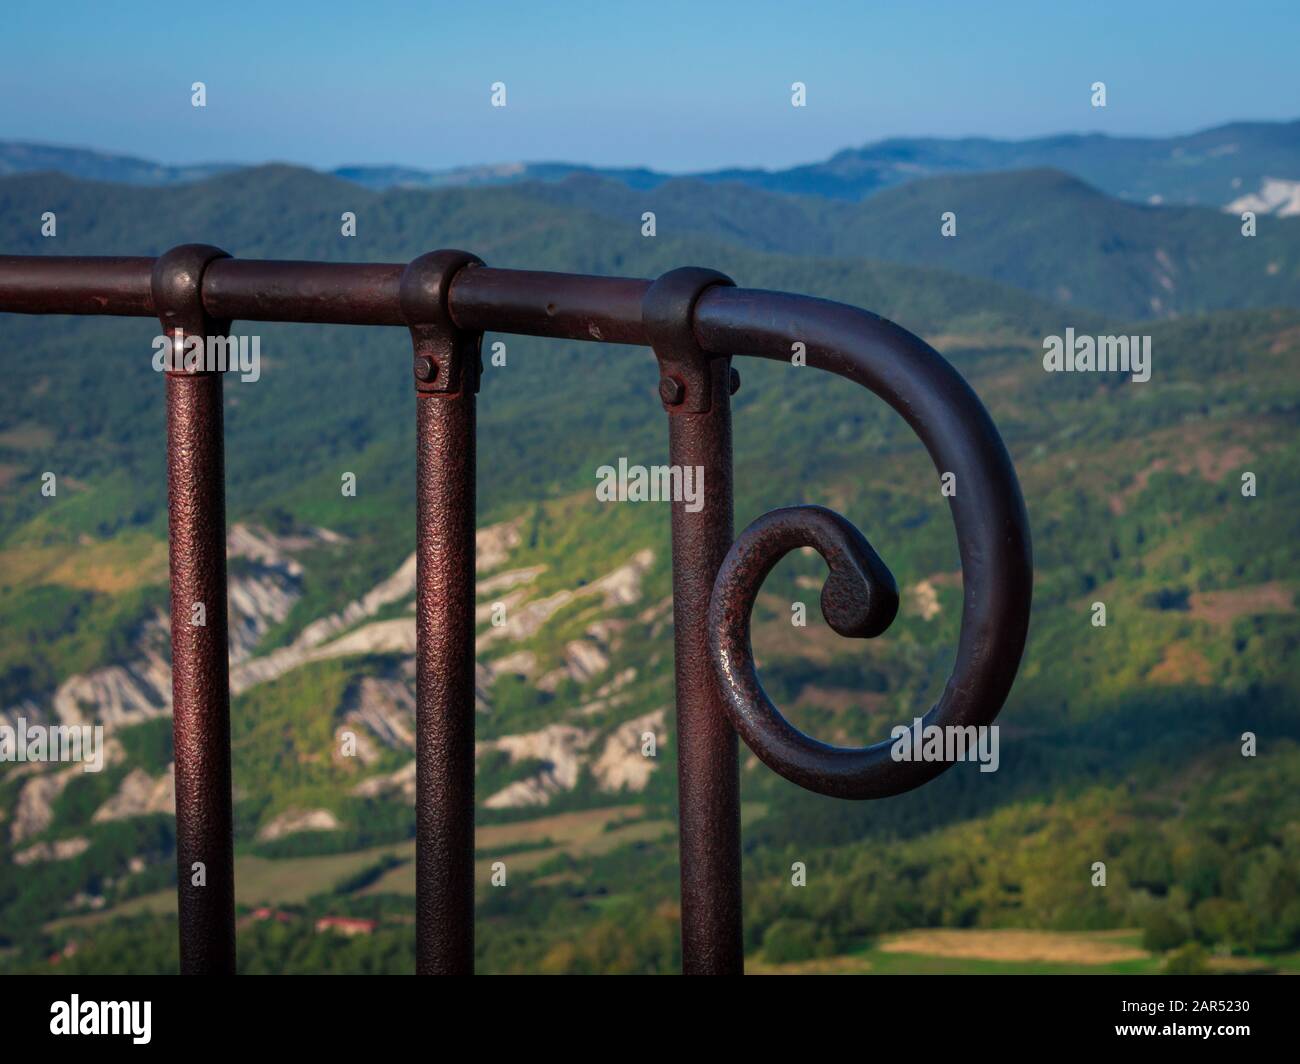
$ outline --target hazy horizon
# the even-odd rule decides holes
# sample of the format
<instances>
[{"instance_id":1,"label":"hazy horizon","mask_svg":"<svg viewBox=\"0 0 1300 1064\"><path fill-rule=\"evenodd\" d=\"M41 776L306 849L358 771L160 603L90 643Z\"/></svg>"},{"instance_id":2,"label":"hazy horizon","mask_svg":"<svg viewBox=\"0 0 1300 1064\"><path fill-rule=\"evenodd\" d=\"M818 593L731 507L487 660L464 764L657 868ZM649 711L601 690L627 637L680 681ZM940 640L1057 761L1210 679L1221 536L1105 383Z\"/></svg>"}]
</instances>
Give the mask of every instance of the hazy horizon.
<instances>
[{"instance_id":1,"label":"hazy horizon","mask_svg":"<svg viewBox=\"0 0 1300 1064\"><path fill-rule=\"evenodd\" d=\"M822 163L845 151L859 150L894 140L928 140L947 141L978 140L1008 143L1020 143L1046 139L1102 136L1117 140L1158 140L1179 138L1237 124L1284 125L1300 122L1299 115L1289 118L1265 119L1244 117L1207 125L1147 134L1114 134L1100 129L1061 130L1029 137L1000 137L977 133L947 136L925 133L891 135L857 143L847 143L820 157L796 161L786 166L769 166L738 160L710 168L667 169L636 161L594 163L582 158L523 158L463 163L452 166L423 166L400 159L361 162L350 160L321 164L309 163L299 159L280 156L246 159L209 157L167 160L155 155L139 155L129 151L99 144L44 141L31 138L0 136L0 144L24 144L50 149L92 152L101 155L178 167L197 167L227 165L246 167L285 165L326 172L358 168L404 168L432 172L519 166L556 165L586 166L599 169L650 170L670 176L689 176L695 173L726 170L777 171Z\"/></svg>"},{"instance_id":2,"label":"hazy horizon","mask_svg":"<svg viewBox=\"0 0 1300 1064\"><path fill-rule=\"evenodd\" d=\"M1031 138L1080 129L1118 136L1166 136L1241 120L1288 120L1300 95L1300 73L1290 52L1293 37L1277 29L1296 14L1283 4L1249 0L1232 8L1234 34L1224 34L1221 6L1203 2L1049 8L1017 1L988 12L945 1L885 10L832 2L792 12L785 4L725 2L705 9L670 0L632 18L619 6L547 8L505 3L486 8L396 4L358 14L333 2L275 7L230 4L209 13L139 3L101 20L89 5L73 3L52 27L45 6L20 0L8 5L0 77L0 127L9 139L55 145L85 145L172 165L208 160L246 165L281 158L316 168L400 165L429 170L530 161L579 161L592 166L640 166L674 174L736 166L779 170L892 136ZM1107 108L1092 107L1089 88L1098 79L1108 86ZM791 107L791 85L798 80L807 86L807 106ZM506 84L507 106L491 107L490 85ZM207 86L206 107L190 106L193 82Z\"/></svg>"}]
</instances>

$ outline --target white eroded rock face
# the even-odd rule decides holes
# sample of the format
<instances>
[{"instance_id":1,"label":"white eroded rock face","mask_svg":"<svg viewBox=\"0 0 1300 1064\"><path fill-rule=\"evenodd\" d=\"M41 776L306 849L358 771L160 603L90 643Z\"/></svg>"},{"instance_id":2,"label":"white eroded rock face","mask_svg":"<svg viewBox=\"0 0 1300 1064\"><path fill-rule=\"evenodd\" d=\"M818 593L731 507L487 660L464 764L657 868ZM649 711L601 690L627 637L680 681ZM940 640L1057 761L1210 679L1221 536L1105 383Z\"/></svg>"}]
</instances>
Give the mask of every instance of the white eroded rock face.
<instances>
[{"instance_id":1,"label":"white eroded rock face","mask_svg":"<svg viewBox=\"0 0 1300 1064\"><path fill-rule=\"evenodd\" d=\"M10 826L10 838L15 844L40 833L50 826L53 820L52 805L71 779L70 772L40 774L27 780L20 790Z\"/></svg>"},{"instance_id":2,"label":"white eroded rock face","mask_svg":"<svg viewBox=\"0 0 1300 1064\"><path fill-rule=\"evenodd\" d=\"M583 761L581 755L596 737L597 732L566 724L554 724L538 731L476 743L476 758L496 749L507 754L512 764L530 761L544 761L544 767L533 776L512 783L486 800L484 806L491 809L546 805L554 793L571 790L576 786Z\"/></svg>"},{"instance_id":3,"label":"white eroded rock face","mask_svg":"<svg viewBox=\"0 0 1300 1064\"><path fill-rule=\"evenodd\" d=\"M592 774L602 790L613 792L623 790L639 792L644 790L657 763L657 752L664 744L666 737L664 726L665 710L661 708L650 713L628 721L617 727L607 738L601 753L591 766ZM648 757L642 752L645 734L650 732L655 738L656 757Z\"/></svg>"},{"instance_id":4,"label":"white eroded rock face","mask_svg":"<svg viewBox=\"0 0 1300 1064\"><path fill-rule=\"evenodd\" d=\"M412 760L400 769L388 775L372 777L361 782L352 789L351 794L358 797L371 798L386 796L394 796L408 802L413 801L415 796L415 786L417 767L416 762Z\"/></svg>"},{"instance_id":5,"label":"white eroded rock face","mask_svg":"<svg viewBox=\"0 0 1300 1064\"><path fill-rule=\"evenodd\" d=\"M286 619L301 596L304 569L294 553L345 540L326 529L285 537L254 526L235 524L228 537L229 557L241 559L230 580L231 688L234 696L316 660L355 655L397 655L397 665L352 681L335 713L335 739L352 732L359 765L372 765L385 750L415 750L414 616L377 617L414 599L416 563L413 553L386 579L336 613L311 622L289 644L258 657L257 648L269 630ZM535 585L547 567L540 565L503 569L521 542L522 517L477 531L480 624L475 700L479 712L491 712L492 686L503 676L517 677L548 691L567 678L585 685L605 675L630 625L668 623L669 599L655 605L638 621L598 615L637 603L655 554L643 549L612 571L585 585L538 596ZM478 754L499 750L513 765L539 761L545 767L485 798L489 809L544 805L556 794L574 789L586 770L601 789L638 791L645 788L656 761L641 755L642 734L652 730L662 742L663 710L609 728L609 714L631 697L621 690L636 677L636 669L625 669L599 690L596 700L572 709L569 717L581 720L479 743ZM68 678L49 699L29 699L0 715L0 724L24 716L33 724L52 718L64 724L103 723L106 732L171 713L170 622L161 610L140 629L133 660ZM79 767L29 765L12 810L0 811L15 844L53 828L53 805ZM95 824L175 810L174 765L157 774L135 767L91 818ZM538 634L558 612L574 603L595 615L580 638L566 640L557 659L517 644ZM258 839L278 839L296 832L337 830L339 822L330 809L287 810L262 827ZM414 798L415 762L395 772L363 779L350 789L353 795L408 802ZM31 841L23 853L27 862L73 857L76 840ZM494 601L506 602L508 622L502 628L488 625ZM107 736L110 763L121 763L122 746Z\"/></svg>"},{"instance_id":6,"label":"white eroded rock face","mask_svg":"<svg viewBox=\"0 0 1300 1064\"><path fill-rule=\"evenodd\" d=\"M92 822L103 822L156 813L175 814L175 800L174 764L169 764L166 771L156 779L140 768L133 769L123 780L117 793L103 804L92 817Z\"/></svg>"},{"instance_id":7,"label":"white eroded rock face","mask_svg":"<svg viewBox=\"0 0 1300 1064\"><path fill-rule=\"evenodd\" d=\"M260 573L234 576L229 579L229 634L230 658L232 663L247 660L274 623L278 624L285 619L300 596L299 583L271 570Z\"/></svg>"},{"instance_id":8,"label":"white eroded rock face","mask_svg":"<svg viewBox=\"0 0 1300 1064\"><path fill-rule=\"evenodd\" d=\"M546 806L555 794L575 788L583 768L588 766L601 791L644 791L658 760L642 753L647 732L655 736L656 751L665 741L665 710L660 709L621 724L607 735L597 757L591 758L591 751L600 733L597 729L586 729L567 724L554 724L541 730L479 743L476 752L478 756L494 750L507 753L512 764L541 760L543 768L527 778L515 781L488 797L483 805L492 809Z\"/></svg>"},{"instance_id":9,"label":"white eroded rock face","mask_svg":"<svg viewBox=\"0 0 1300 1064\"><path fill-rule=\"evenodd\" d=\"M333 813L328 809L306 810L291 810L284 812L267 823L257 832L258 841L272 841L294 833L308 831L331 831L339 829L339 822Z\"/></svg>"},{"instance_id":10,"label":"white eroded rock face","mask_svg":"<svg viewBox=\"0 0 1300 1064\"><path fill-rule=\"evenodd\" d=\"M415 745L414 723L416 707L413 678L398 677L388 678L363 677L345 696L343 708L345 724L368 729L384 745L394 749L413 750Z\"/></svg>"},{"instance_id":11,"label":"white eroded rock face","mask_svg":"<svg viewBox=\"0 0 1300 1064\"><path fill-rule=\"evenodd\" d=\"M521 528L525 519L521 516L510 521L499 523L476 531L476 573L489 572L505 563L522 541Z\"/></svg>"},{"instance_id":12,"label":"white eroded rock face","mask_svg":"<svg viewBox=\"0 0 1300 1064\"><path fill-rule=\"evenodd\" d=\"M415 597L417 556L413 551L395 572L361 598L350 603L341 611L308 624L290 645L279 648L264 656L239 663L231 672L231 694L238 694L260 683L269 682L309 662L357 654L374 653L415 654L415 622L413 616L363 624L385 608ZM503 564L512 549L520 543L521 518L480 529L476 532L477 571L484 572Z\"/></svg>"},{"instance_id":13,"label":"white eroded rock face","mask_svg":"<svg viewBox=\"0 0 1300 1064\"><path fill-rule=\"evenodd\" d=\"M14 865L25 866L33 863L69 859L79 856L89 847L89 840L83 837L73 837L47 842L40 842L13 854Z\"/></svg>"},{"instance_id":14,"label":"white eroded rock face","mask_svg":"<svg viewBox=\"0 0 1300 1064\"><path fill-rule=\"evenodd\" d=\"M20 715L32 723L50 722L102 724L107 731L171 713L170 624L167 613L161 609L143 625L135 640L136 658L69 677L47 698L30 698L0 713L0 723L12 726ZM239 664L247 660L270 628L284 620L301 595L302 565L288 553L326 543L342 542L342 536L322 528L299 536L281 537L253 526L234 524L227 535L228 557L246 559L248 571L231 574L228 585L229 626L232 668L232 692L242 690L235 681Z\"/></svg>"},{"instance_id":15,"label":"white eroded rock face","mask_svg":"<svg viewBox=\"0 0 1300 1064\"><path fill-rule=\"evenodd\" d=\"M1247 211L1252 211L1258 214L1273 214L1279 217L1287 217L1300 215L1300 181L1266 177L1262 181L1257 192L1247 194L1231 202L1224 208L1227 212L1238 214Z\"/></svg>"}]
</instances>

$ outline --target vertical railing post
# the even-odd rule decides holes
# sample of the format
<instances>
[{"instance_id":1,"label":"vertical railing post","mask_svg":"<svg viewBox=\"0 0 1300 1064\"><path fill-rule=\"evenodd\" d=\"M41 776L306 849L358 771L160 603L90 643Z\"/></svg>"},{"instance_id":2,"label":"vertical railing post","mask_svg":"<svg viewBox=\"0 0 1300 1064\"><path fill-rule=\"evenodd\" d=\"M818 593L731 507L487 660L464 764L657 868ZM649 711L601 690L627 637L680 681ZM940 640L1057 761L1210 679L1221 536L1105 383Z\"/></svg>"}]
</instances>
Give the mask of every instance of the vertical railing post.
<instances>
[{"instance_id":1,"label":"vertical railing post","mask_svg":"<svg viewBox=\"0 0 1300 1064\"><path fill-rule=\"evenodd\" d=\"M685 499L673 499L671 512L678 761L682 955L684 974L740 974L744 971L741 908L740 817L737 737L723 709L710 665L707 620L714 578L733 540L733 505L730 395L738 381L728 358L710 359L695 340L692 323L694 303L707 287L733 283L715 271L687 267L664 274L647 290L641 315L660 366L660 395L669 418L669 459L675 475L694 476L702 504L692 513Z\"/></svg>"},{"instance_id":2,"label":"vertical railing post","mask_svg":"<svg viewBox=\"0 0 1300 1064\"><path fill-rule=\"evenodd\" d=\"M418 974L473 974L474 845L476 394L479 386L481 334L457 330L448 310L448 293L458 271L482 262L465 252L439 251L417 258L403 271L399 301L413 341L417 418L417 736L416 970Z\"/></svg>"},{"instance_id":3,"label":"vertical railing post","mask_svg":"<svg viewBox=\"0 0 1300 1064\"><path fill-rule=\"evenodd\" d=\"M211 261L229 256L207 245L182 245L157 258L151 277L152 298L165 335L171 339L172 360L166 376L169 541L180 966L182 974L234 974L235 962L233 841L229 698L223 419L223 377L203 360L206 339L226 335L231 323L211 320L203 310L201 290L204 270Z\"/></svg>"}]
</instances>

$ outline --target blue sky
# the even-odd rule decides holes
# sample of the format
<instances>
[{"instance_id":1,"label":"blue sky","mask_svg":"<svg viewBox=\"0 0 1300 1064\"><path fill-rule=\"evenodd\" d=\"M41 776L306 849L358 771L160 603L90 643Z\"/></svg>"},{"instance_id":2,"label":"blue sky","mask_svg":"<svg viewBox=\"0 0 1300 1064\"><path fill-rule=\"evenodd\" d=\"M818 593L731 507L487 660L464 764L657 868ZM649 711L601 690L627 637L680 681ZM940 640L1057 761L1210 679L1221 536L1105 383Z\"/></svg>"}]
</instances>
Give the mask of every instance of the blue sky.
<instances>
[{"instance_id":1,"label":"blue sky","mask_svg":"<svg viewBox=\"0 0 1300 1064\"><path fill-rule=\"evenodd\" d=\"M286 160L320 167L393 162L431 168L486 162L561 160L682 171L732 165L789 166L889 135L1026 137L1069 130L1164 135L1236 120L1300 117L1300 2L1214 2L924 2L898 3L732 0L560 3L472 0L455 4L360 2L178 4L4 0L0 44L0 138L90 146L172 162ZM1108 108L1092 109L1088 87L1098 79L1107 83ZM208 107L192 108L189 85L206 82ZM808 107L789 105L793 81L807 83ZM490 85L507 85L507 107L490 107Z\"/></svg>"}]
</instances>

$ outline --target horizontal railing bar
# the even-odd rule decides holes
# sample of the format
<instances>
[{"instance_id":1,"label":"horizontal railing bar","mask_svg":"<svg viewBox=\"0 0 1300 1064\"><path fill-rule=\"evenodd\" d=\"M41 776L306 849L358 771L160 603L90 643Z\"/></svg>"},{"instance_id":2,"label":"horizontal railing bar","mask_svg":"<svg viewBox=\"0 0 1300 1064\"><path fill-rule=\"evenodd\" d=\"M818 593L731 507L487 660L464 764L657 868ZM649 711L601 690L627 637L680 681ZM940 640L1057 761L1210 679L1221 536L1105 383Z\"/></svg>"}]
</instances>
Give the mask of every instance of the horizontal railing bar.
<instances>
[{"instance_id":1,"label":"horizontal railing bar","mask_svg":"<svg viewBox=\"0 0 1300 1064\"><path fill-rule=\"evenodd\" d=\"M641 320L641 302L652 282L640 279L499 269L484 267L461 271L450 290L450 311L458 327L472 331L502 332L589 341L649 346L649 340Z\"/></svg>"},{"instance_id":2,"label":"horizontal railing bar","mask_svg":"<svg viewBox=\"0 0 1300 1064\"><path fill-rule=\"evenodd\" d=\"M203 276L202 296L205 310L214 317L231 320L364 325L404 325L398 305L398 291L405 264L329 263L226 258L210 263Z\"/></svg>"},{"instance_id":3,"label":"horizontal railing bar","mask_svg":"<svg viewBox=\"0 0 1300 1064\"><path fill-rule=\"evenodd\" d=\"M0 311L29 314L65 314L156 317L151 288L151 275L155 259L144 257L0 256Z\"/></svg>"},{"instance_id":4,"label":"horizontal railing bar","mask_svg":"<svg viewBox=\"0 0 1300 1064\"><path fill-rule=\"evenodd\" d=\"M463 271L452 286L449 303L455 324L464 329L646 346L648 342L641 321L641 301L650 284L649 280L480 267ZM205 311L217 319L363 325L405 326L399 303L399 287L405 264L326 263L229 258L212 262L203 274L202 300ZM156 316L151 291L152 258L0 256L0 313Z\"/></svg>"}]
</instances>

